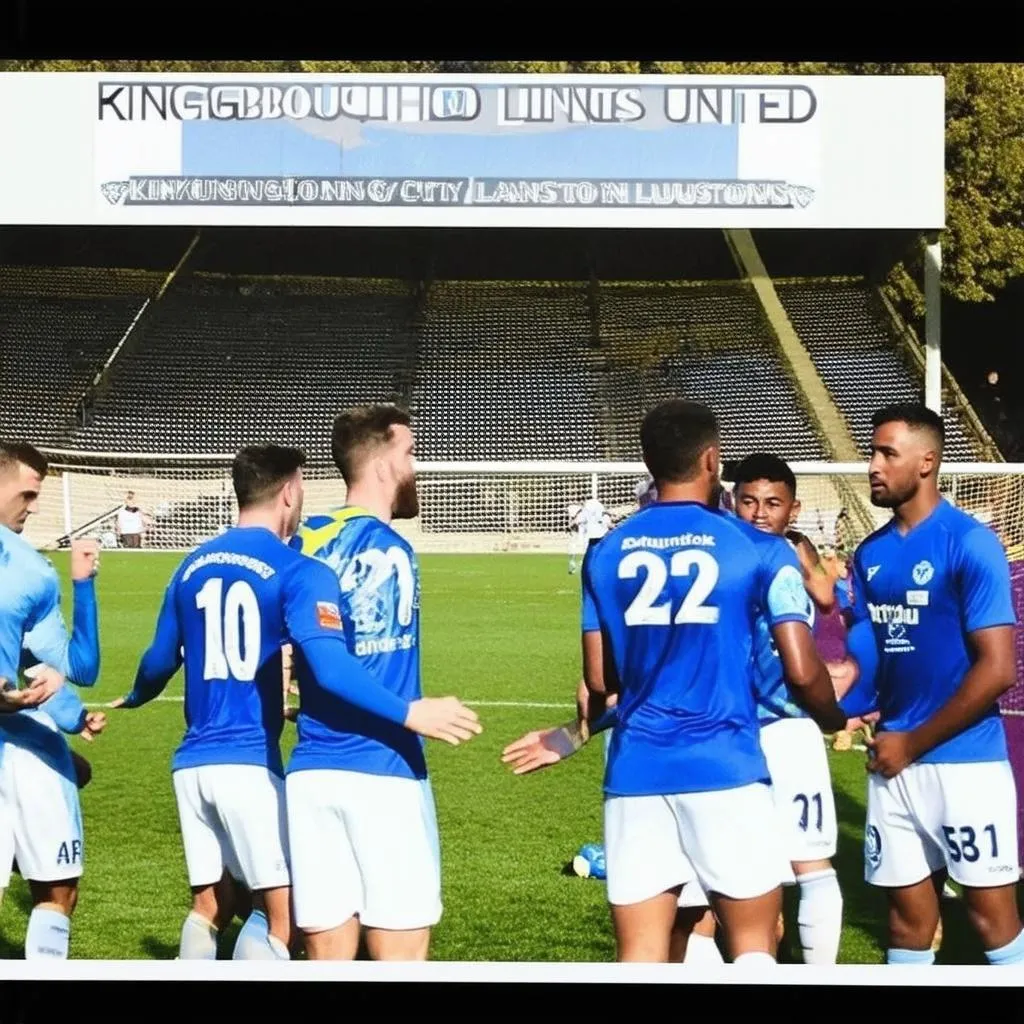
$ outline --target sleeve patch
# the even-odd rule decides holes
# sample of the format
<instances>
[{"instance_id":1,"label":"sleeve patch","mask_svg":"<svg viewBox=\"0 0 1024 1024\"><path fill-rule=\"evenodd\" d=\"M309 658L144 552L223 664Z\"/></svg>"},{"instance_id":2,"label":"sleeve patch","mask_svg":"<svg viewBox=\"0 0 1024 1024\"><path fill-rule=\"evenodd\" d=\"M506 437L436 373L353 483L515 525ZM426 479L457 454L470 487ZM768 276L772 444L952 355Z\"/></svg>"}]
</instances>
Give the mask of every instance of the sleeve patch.
<instances>
[{"instance_id":1,"label":"sleeve patch","mask_svg":"<svg viewBox=\"0 0 1024 1024\"><path fill-rule=\"evenodd\" d=\"M320 627L326 629L342 630L342 620L338 606L333 602L317 602L316 610L317 612L317 620Z\"/></svg>"}]
</instances>

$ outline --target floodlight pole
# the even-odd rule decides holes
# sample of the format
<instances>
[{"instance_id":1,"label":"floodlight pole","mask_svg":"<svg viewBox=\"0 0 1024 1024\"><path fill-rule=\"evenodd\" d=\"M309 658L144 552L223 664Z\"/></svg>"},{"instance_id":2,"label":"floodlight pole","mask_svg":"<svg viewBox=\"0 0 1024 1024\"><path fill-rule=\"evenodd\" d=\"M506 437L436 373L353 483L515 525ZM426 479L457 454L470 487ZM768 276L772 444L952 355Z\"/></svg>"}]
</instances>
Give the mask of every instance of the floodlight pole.
<instances>
[{"instance_id":1,"label":"floodlight pole","mask_svg":"<svg viewBox=\"0 0 1024 1024\"><path fill-rule=\"evenodd\" d=\"M928 408L941 415L942 411L941 383L942 379L941 336L941 248L937 231L925 235L924 269L925 321L926 350L925 355L925 403Z\"/></svg>"}]
</instances>

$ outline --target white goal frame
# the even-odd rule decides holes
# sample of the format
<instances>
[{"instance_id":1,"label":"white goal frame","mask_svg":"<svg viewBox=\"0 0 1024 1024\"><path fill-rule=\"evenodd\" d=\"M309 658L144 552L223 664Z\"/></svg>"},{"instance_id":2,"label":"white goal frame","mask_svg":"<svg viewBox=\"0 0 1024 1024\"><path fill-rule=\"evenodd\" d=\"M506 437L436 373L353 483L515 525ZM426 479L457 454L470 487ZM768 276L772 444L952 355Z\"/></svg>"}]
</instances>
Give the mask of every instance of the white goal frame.
<instances>
[{"instance_id":1,"label":"white goal frame","mask_svg":"<svg viewBox=\"0 0 1024 1024\"><path fill-rule=\"evenodd\" d=\"M421 553L568 552L569 507L596 496L616 519L635 510L635 487L647 470L641 461L421 461L416 464L422 510L419 518L393 524ZM137 551L187 551L234 522L237 513L230 475L232 456L221 453L169 454L102 452L43 448L51 467L39 514L31 519L25 536L40 549L60 549L74 536L98 536L109 548L117 510L127 491L133 490L142 509L157 522L155 543L146 543ZM818 545L848 547L888 519L889 511L869 505L866 462L789 461L797 480L802 513L798 524ZM1024 541L1024 463L952 462L943 464L939 483L949 498L995 528L1009 551ZM324 512L345 502L345 486L333 465L314 463L306 468L306 513ZM845 545L837 520L845 514Z\"/></svg>"}]
</instances>

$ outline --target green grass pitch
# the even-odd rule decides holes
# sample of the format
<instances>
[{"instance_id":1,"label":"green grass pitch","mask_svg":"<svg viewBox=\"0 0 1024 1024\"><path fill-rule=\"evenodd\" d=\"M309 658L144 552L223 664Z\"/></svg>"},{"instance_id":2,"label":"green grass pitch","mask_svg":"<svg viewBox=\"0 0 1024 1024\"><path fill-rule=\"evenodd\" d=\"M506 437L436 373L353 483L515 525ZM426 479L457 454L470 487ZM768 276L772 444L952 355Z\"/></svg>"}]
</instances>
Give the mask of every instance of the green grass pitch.
<instances>
[{"instance_id":1,"label":"green grass pitch","mask_svg":"<svg viewBox=\"0 0 1024 1024\"><path fill-rule=\"evenodd\" d=\"M431 741L428 750L441 831L444 915L433 940L432 959L464 961L612 961L614 944L603 882L567 875L567 865L584 841L601 841L601 743L593 742L565 763L525 777L516 777L499 761L502 747L528 730L569 719L580 666L578 629L579 577L567 574L567 557L534 555L422 556L422 660L426 695L454 694L477 707L484 733L459 749ZM93 763L93 780L82 793L85 834L85 872L72 928L72 959L174 959L189 896L169 769L170 758L183 730L181 674L170 683L162 700L133 711L108 711L108 730L91 744L74 737L73 746ZM104 704L130 690L139 657L150 640L163 590L181 555L105 552L97 581L103 661L100 680L93 689L80 691L88 704ZM862 830L865 794L864 753L829 751L841 829L837 864L846 903L840 962L874 964L884 961L884 898L862 882ZM20 957L30 904L26 884L15 875L0 910L0 957ZM967 925L961 902L944 903L945 938L938 963L985 963ZM779 960L799 962L793 891L787 892L787 939ZM65 584L65 615L70 623L71 603L67 557L62 553L52 556ZM226 932L220 956L229 956L239 922ZM286 754L294 741L294 725L285 723Z\"/></svg>"}]
</instances>

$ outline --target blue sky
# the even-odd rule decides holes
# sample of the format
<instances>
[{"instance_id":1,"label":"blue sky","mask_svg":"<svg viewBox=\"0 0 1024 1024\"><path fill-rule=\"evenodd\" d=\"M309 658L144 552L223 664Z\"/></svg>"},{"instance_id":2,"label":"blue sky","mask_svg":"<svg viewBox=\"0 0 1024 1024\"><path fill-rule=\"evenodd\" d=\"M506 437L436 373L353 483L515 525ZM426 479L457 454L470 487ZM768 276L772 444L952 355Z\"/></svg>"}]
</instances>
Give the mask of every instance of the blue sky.
<instances>
[{"instance_id":1,"label":"blue sky","mask_svg":"<svg viewBox=\"0 0 1024 1024\"><path fill-rule=\"evenodd\" d=\"M735 125L688 125L646 131L619 125L582 126L533 133L485 134L440 132L416 133L396 128L362 125L363 143L343 154L337 143L309 134L286 120L266 121L189 121L182 123L182 173L186 175L247 175L493 177L735 178L738 164L738 137Z\"/></svg>"}]
</instances>

